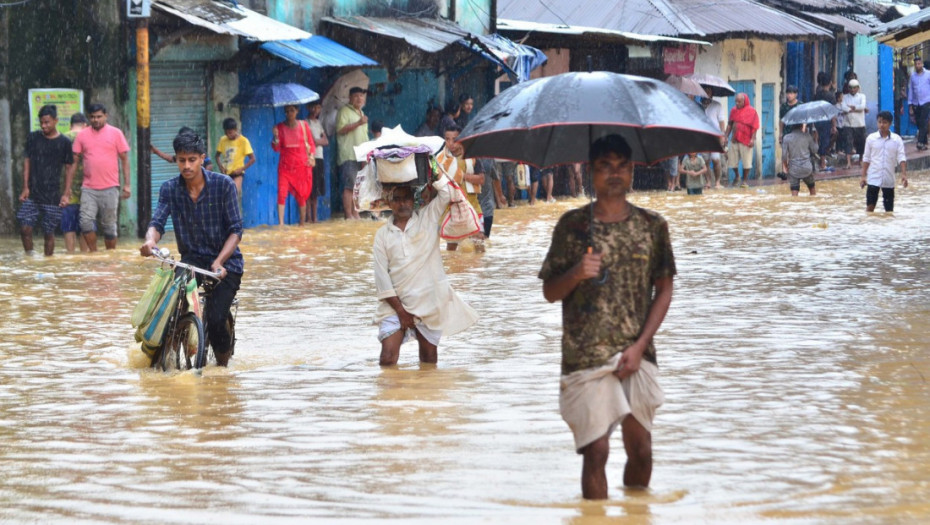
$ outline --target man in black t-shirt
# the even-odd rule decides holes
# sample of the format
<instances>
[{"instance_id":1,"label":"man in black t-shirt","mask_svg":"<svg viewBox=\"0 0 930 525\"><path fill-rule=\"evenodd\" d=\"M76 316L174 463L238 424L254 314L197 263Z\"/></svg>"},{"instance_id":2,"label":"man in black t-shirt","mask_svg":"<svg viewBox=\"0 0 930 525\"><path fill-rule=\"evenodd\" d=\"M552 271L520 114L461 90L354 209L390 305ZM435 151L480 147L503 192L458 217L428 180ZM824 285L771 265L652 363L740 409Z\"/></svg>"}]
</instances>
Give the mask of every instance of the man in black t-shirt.
<instances>
[{"instance_id":1,"label":"man in black t-shirt","mask_svg":"<svg viewBox=\"0 0 930 525\"><path fill-rule=\"evenodd\" d=\"M33 229L38 222L41 214L44 237L44 255L53 256L55 240L55 231L61 221L62 209L69 203L74 169L71 141L57 131L57 108L53 105L46 105L39 110L40 131L31 132L27 138L23 173L24 181L23 190L20 196L21 206L16 216L21 226L21 237L24 249L28 254L33 251ZM61 187L62 166L66 166L65 189L63 195Z\"/></svg>"}]
</instances>

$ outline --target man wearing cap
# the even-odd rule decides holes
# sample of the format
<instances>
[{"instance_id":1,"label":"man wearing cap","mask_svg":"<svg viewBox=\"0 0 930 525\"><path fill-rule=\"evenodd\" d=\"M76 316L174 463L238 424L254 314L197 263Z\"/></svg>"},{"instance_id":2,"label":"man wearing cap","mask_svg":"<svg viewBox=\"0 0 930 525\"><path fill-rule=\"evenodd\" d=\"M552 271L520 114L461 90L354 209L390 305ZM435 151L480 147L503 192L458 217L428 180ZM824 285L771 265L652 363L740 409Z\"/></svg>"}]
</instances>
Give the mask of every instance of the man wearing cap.
<instances>
[{"instance_id":1,"label":"man wearing cap","mask_svg":"<svg viewBox=\"0 0 930 525\"><path fill-rule=\"evenodd\" d=\"M927 149L928 133L928 119L930 119L930 72L924 69L922 58L918 56L914 58L914 66L915 70L908 83L907 94L907 98L909 105L909 115L914 118L919 130L917 141L917 149L922 150Z\"/></svg>"},{"instance_id":2,"label":"man wearing cap","mask_svg":"<svg viewBox=\"0 0 930 525\"><path fill-rule=\"evenodd\" d=\"M368 118L362 111L366 101L367 91L363 88L356 86L349 90L350 99L349 103L342 107L337 114L336 126L338 138L337 163L338 161L340 178L343 188L342 199L345 212L345 219L358 219L359 215L354 202L353 193L357 174L360 168L360 163L356 161L354 147L369 140L368 133Z\"/></svg>"},{"instance_id":3,"label":"man wearing cap","mask_svg":"<svg viewBox=\"0 0 930 525\"><path fill-rule=\"evenodd\" d=\"M865 128L865 115L868 111L866 104L866 98L864 94L860 92L860 85L858 80L854 78L848 81L849 93L843 96L840 108L846 117L846 127L851 129L851 136L860 164L864 150L866 137Z\"/></svg>"}]
</instances>

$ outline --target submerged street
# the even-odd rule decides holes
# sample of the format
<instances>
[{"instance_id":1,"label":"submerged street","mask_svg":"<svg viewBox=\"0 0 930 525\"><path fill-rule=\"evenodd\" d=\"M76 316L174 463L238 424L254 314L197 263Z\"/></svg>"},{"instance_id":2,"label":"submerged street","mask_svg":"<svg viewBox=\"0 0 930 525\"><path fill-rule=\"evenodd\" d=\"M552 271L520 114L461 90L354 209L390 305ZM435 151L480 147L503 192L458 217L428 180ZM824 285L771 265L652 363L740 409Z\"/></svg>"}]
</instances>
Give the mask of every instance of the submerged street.
<instances>
[{"instance_id":1,"label":"submerged street","mask_svg":"<svg viewBox=\"0 0 930 525\"><path fill-rule=\"evenodd\" d=\"M655 420L653 485L647 493L622 491L623 451L619 433L614 435L608 473L611 500L585 503L578 482L582 459L573 452L571 433L558 414L561 306L545 302L537 276L555 222L563 212L588 202L580 199L497 210L486 254L465 249L443 255L453 287L482 316L474 329L441 341L438 366L418 365L415 344L404 345L397 368L379 368L371 246L379 222L330 221L310 226L246 230L241 247L246 260L238 315L236 353L228 370L209 365L201 375L156 373L134 343L129 317L157 265L138 256L139 239L122 238L117 252L67 256L59 243L55 257L25 257L15 236L0 241L0 521L195 523L343 522L596 524L607 523L915 523L930 520L930 356L930 278L930 173L913 173L909 189L898 188L894 216L867 213L857 178L817 182L818 197L790 198L786 184L688 197L681 192L637 192L629 198L634 204L661 212L669 222L678 268L672 307L655 341L666 402Z\"/></svg>"}]
</instances>

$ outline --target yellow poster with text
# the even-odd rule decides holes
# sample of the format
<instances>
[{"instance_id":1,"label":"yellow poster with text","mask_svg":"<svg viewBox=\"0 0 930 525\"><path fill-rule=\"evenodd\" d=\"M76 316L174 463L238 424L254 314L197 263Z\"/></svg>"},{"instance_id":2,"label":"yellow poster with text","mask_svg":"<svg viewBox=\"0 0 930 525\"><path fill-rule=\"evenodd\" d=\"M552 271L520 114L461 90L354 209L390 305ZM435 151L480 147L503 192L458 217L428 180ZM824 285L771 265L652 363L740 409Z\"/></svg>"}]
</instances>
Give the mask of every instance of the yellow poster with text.
<instances>
[{"instance_id":1,"label":"yellow poster with text","mask_svg":"<svg viewBox=\"0 0 930 525\"><path fill-rule=\"evenodd\" d=\"M38 112L44 105L56 105L58 120L57 131L64 133L70 130L70 118L75 113L83 111L83 90L60 88L29 89L30 131L40 131Z\"/></svg>"}]
</instances>

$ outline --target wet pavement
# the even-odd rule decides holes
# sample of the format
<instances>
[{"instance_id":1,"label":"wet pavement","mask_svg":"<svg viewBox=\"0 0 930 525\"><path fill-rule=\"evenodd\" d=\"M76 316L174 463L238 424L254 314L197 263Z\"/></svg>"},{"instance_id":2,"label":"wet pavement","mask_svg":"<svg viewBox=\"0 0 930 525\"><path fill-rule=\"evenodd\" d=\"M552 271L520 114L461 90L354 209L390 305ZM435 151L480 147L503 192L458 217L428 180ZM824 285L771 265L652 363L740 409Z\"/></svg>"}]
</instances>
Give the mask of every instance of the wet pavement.
<instances>
[{"instance_id":1,"label":"wet pavement","mask_svg":"<svg viewBox=\"0 0 930 525\"><path fill-rule=\"evenodd\" d=\"M867 213L857 179L818 181L818 197L789 197L787 184L708 192L701 198L666 192L636 192L632 202L661 212L669 221L679 269L672 308L656 339L666 402L655 421L653 487L646 493L620 489L624 457L618 435L608 469L611 500L585 503L580 497L580 460L558 412L560 308L545 302L536 275L558 215L585 202L579 199L498 210L488 251L443 254L454 287L482 316L476 328L441 342L438 366L419 366L414 345L403 346L398 368L378 367L370 245L378 223L334 221L313 226L247 230L244 242L247 270L240 296L237 351L230 368L166 376L149 370L133 340L128 316L155 266L137 255L135 240L124 239L116 253L25 257L15 237L0 241L0 522L137 523L301 523L312 522L613 524L618 523L918 523L930 520L930 359L928 335L930 173L915 173L909 189L898 189L895 214Z\"/></svg>"}]
</instances>

